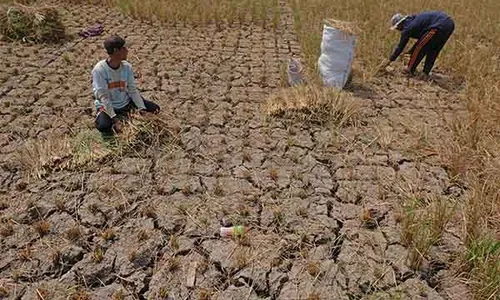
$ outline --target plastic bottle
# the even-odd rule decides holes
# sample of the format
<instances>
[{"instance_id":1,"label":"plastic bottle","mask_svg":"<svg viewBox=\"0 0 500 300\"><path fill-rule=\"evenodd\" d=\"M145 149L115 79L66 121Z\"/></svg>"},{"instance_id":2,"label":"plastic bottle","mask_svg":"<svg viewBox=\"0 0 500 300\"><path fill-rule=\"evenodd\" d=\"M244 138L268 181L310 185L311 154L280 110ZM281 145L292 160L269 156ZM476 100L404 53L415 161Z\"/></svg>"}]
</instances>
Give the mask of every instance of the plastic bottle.
<instances>
[{"instance_id":1,"label":"plastic bottle","mask_svg":"<svg viewBox=\"0 0 500 300\"><path fill-rule=\"evenodd\" d=\"M290 86L293 86L301 84L305 81L302 75L302 67L299 61L295 59L291 58L289 62L288 69L288 82Z\"/></svg>"},{"instance_id":2,"label":"plastic bottle","mask_svg":"<svg viewBox=\"0 0 500 300\"><path fill-rule=\"evenodd\" d=\"M242 236L249 231L249 228L244 226L238 225L240 226L226 227L221 227L220 230L220 235L223 237L229 237L233 236L236 237L240 237Z\"/></svg>"}]
</instances>

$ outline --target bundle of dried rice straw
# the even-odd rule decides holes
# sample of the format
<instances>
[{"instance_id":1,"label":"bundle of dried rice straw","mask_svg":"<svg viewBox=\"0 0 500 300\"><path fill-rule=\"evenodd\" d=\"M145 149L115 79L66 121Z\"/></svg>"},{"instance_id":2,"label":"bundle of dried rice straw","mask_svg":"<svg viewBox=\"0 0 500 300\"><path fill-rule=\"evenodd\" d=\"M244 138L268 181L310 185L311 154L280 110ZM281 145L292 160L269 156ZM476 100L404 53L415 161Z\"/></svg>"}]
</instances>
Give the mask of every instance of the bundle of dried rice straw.
<instances>
[{"instance_id":1,"label":"bundle of dried rice straw","mask_svg":"<svg viewBox=\"0 0 500 300\"><path fill-rule=\"evenodd\" d=\"M147 115L135 115L127 121L122 133L119 134L119 142L124 147L123 150L130 151L149 151L147 150L155 151L159 148L178 143L176 135L170 128L170 125L164 115L157 115L149 114Z\"/></svg>"},{"instance_id":2,"label":"bundle of dried rice straw","mask_svg":"<svg viewBox=\"0 0 500 300\"><path fill-rule=\"evenodd\" d=\"M0 34L6 39L12 41L20 40L25 42L44 43L53 43L62 41L66 37L64 25L61 22L59 14L56 8L44 5L35 7L27 6L16 3L0 7Z\"/></svg>"},{"instance_id":3,"label":"bundle of dried rice straw","mask_svg":"<svg viewBox=\"0 0 500 300\"><path fill-rule=\"evenodd\" d=\"M357 35L360 31L360 30L356 24L352 22L342 21L334 19L325 19L324 22L325 25L329 26L344 32L348 34L355 35Z\"/></svg>"},{"instance_id":4,"label":"bundle of dried rice straw","mask_svg":"<svg viewBox=\"0 0 500 300\"><path fill-rule=\"evenodd\" d=\"M324 123L331 122L338 125L354 119L356 114L359 109L358 104L350 99L350 95L335 89L312 85L302 85L295 87L284 89L269 97L263 107L263 111L266 115L277 117L281 116L297 118L317 123Z\"/></svg>"}]
</instances>

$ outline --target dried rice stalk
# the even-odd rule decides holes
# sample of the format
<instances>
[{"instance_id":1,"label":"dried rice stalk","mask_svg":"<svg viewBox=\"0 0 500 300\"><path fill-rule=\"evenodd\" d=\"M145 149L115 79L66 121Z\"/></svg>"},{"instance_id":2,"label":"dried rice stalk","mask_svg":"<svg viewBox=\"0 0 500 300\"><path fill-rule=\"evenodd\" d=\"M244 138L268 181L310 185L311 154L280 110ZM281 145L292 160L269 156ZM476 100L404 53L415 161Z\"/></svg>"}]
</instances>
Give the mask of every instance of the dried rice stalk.
<instances>
[{"instance_id":1,"label":"dried rice stalk","mask_svg":"<svg viewBox=\"0 0 500 300\"><path fill-rule=\"evenodd\" d=\"M281 90L268 98L263 108L263 112L270 116L276 116L293 117L318 123L332 123L341 126L351 121L355 120L357 112L359 108L357 104L349 99L347 94L337 90L320 86L308 85L303 85Z\"/></svg>"},{"instance_id":2,"label":"dried rice stalk","mask_svg":"<svg viewBox=\"0 0 500 300\"><path fill-rule=\"evenodd\" d=\"M355 23L352 22L342 21L334 19L325 19L324 22L326 25L347 33L347 34L356 35L360 32L360 30Z\"/></svg>"},{"instance_id":3,"label":"dried rice stalk","mask_svg":"<svg viewBox=\"0 0 500 300\"><path fill-rule=\"evenodd\" d=\"M32 7L19 4L18 3L7 6L0 7L0 34L10 41L20 40L25 42L44 43L52 43L62 41L65 37L65 29L60 19L59 13L56 8L48 6L42 6Z\"/></svg>"}]
</instances>

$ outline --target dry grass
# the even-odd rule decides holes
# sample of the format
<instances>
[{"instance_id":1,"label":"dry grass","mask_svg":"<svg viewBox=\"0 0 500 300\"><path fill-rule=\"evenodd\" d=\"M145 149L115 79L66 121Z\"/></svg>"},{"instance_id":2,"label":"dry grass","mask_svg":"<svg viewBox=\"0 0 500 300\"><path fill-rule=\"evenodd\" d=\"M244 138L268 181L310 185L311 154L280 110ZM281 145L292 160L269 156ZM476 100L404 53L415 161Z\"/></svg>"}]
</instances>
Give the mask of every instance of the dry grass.
<instances>
[{"instance_id":1,"label":"dry grass","mask_svg":"<svg viewBox=\"0 0 500 300\"><path fill-rule=\"evenodd\" d=\"M181 266L181 262L179 258L177 257L172 257L168 259L167 266L168 270L172 273L174 273L179 270Z\"/></svg>"},{"instance_id":2,"label":"dry grass","mask_svg":"<svg viewBox=\"0 0 500 300\"><path fill-rule=\"evenodd\" d=\"M112 300L124 300L125 298L125 292L121 289L119 290L114 293L113 292Z\"/></svg>"},{"instance_id":3,"label":"dry grass","mask_svg":"<svg viewBox=\"0 0 500 300\"><path fill-rule=\"evenodd\" d=\"M360 31L360 30L356 24L356 23L352 22L348 22L340 20L333 19L329 18L331 19L325 19L324 22L326 25L337 29L341 31L350 35L359 35Z\"/></svg>"},{"instance_id":4,"label":"dry grass","mask_svg":"<svg viewBox=\"0 0 500 300\"><path fill-rule=\"evenodd\" d=\"M0 297L7 298L9 295L9 291L5 288L1 286L0 287Z\"/></svg>"},{"instance_id":5,"label":"dry grass","mask_svg":"<svg viewBox=\"0 0 500 300\"><path fill-rule=\"evenodd\" d=\"M78 290L78 291L72 294L70 299L73 300L90 300L91 298L90 294L87 291L83 290Z\"/></svg>"},{"instance_id":6,"label":"dry grass","mask_svg":"<svg viewBox=\"0 0 500 300\"><path fill-rule=\"evenodd\" d=\"M273 168L269 172L269 176L273 181L277 181L279 177L279 175L278 170L277 170Z\"/></svg>"},{"instance_id":7,"label":"dry grass","mask_svg":"<svg viewBox=\"0 0 500 300\"><path fill-rule=\"evenodd\" d=\"M312 277L317 277L320 273L321 271L320 266L318 262L308 262L306 268L307 271L309 275L314 276Z\"/></svg>"},{"instance_id":8,"label":"dry grass","mask_svg":"<svg viewBox=\"0 0 500 300\"><path fill-rule=\"evenodd\" d=\"M144 241L148 239L149 237L148 233L144 230L140 230L137 234L137 237L138 241Z\"/></svg>"},{"instance_id":9,"label":"dry grass","mask_svg":"<svg viewBox=\"0 0 500 300\"><path fill-rule=\"evenodd\" d=\"M377 221L374 216L375 212L373 209L364 209L360 216L360 220L365 228L372 229L376 228L378 226Z\"/></svg>"},{"instance_id":10,"label":"dry grass","mask_svg":"<svg viewBox=\"0 0 500 300\"><path fill-rule=\"evenodd\" d=\"M166 287L161 287L159 291L159 297L162 299L166 299L169 295L169 289Z\"/></svg>"},{"instance_id":11,"label":"dry grass","mask_svg":"<svg viewBox=\"0 0 500 300\"><path fill-rule=\"evenodd\" d=\"M500 291L500 261L498 257L500 253L500 241L494 239L494 238L487 237L482 239L475 239L470 242L466 256L466 260L469 274L473 275L470 283L476 293L476 299L497 299L499 298L491 298L492 295L499 295Z\"/></svg>"},{"instance_id":12,"label":"dry grass","mask_svg":"<svg viewBox=\"0 0 500 300\"><path fill-rule=\"evenodd\" d=\"M198 296L198 299L201 300L208 300L212 299L213 291L209 289L200 289Z\"/></svg>"},{"instance_id":13,"label":"dry grass","mask_svg":"<svg viewBox=\"0 0 500 300\"><path fill-rule=\"evenodd\" d=\"M79 226L77 225L74 226L66 231L66 238L69 240L74 242L79 240L82 236L82 232Z\"/></svg>"},{"instance_id":14,"label":"dry grass","mask_svg":"<svg viewBox=\"0 0 500 300\"><path fill-rule=\"evenodd\" d=\"M179 243L177 237L175 235L171 235L169 241L169 245L172 250L175 251L179 250Z\"/></svg>"},{"instance_id":15,"label":"dry grass","mask_svg":"<svg viewBox=\"0 0 500 300\"><path fill-rule=\"evenodd\" d=\"M302 85L282 90L275 94L269 97L263 107L264 113L271 116L278 116L290 118L295 118L301 121L311 122L339 127L355 122L358 110L358 106L350 97L348 93L311 84L312 85Z\"/></svg>"},{"instance_id":16,"label":"dry grass","mask_svg":"<svg viewBox=\"0 0 500 300\"><path fill-rule=\"evenodd\" d=\"M12 41L18 41L42 43L51 42L61 42L65 37L65 29L60 19L57 9L53 7L43 6L26 6L18 3L2 6L0 6L0 33L5 38Z\"/></svg>"},{"instance_id":17,"label":"dry grass","mask_svg":"<svg viewBox=\"0 0 500 300\"><path fill-rule=\"evenodd\" d=\"M117 142L117 146L114 150L117 155L122 155L128 152L131 152L137 154L145 153L149 151L160 150L168 150L175 146L178 142L178 136L171 131L168 118L164 115L153 115L149 114L143 116L139 115L135 115L127 121L123 131L119 136Z\"/></svg>"},{"instance_id":18,"label":"dry grass","mask_svg":"<svg viewBox=\"0 0 500 300\"><path fill-rule=\"evenodd\" d=\"M225 192L223 187L219 181L217 181L214 188L214 194L217 196L221 197L225 195Z\"/></svg>"},{"instance_id":19,"label":"dry grass","mask_svg":"<svg viewBox=\"0 0 500 300\"><path fill-rule=\"evenodd\" d=\"M441 197L433 197L424 200L410 196L402 200L403 210L401 242L409 248L408 263L411 268L415 269L419 269L424 259L426 259L430 249L439 242L446 227L455 211L455 206L452 199Z\"/></svg>"},{"instance_id":20,"label":"dry grass","mask_svg":"<svg viewBox=\"0 0 500 300\"><path fill-rule=\"evenodd\" d=\"M56 207L59 212L64 212L66 209L66 201L64 199L60 198L56 198L54 202L54 203Z\"/></svg>"},{"instance_id":21,"label":"dry grass","mask_svg":"<svg viewBox=\"0 0 500 300\"><path fill-rule=\"evenodd\" d=\"M14 229L11 223L12 222L7 221L5 222L0 223L0 236L2 236L4 238L8 237L14 234Z\"/></svg>"},{"instance_id":22,"label":"dry grass","mask_svg":"<svg viewBox=\"0 0 500 300\"><path fill-rule=\"evenodd\" d=\"M22 170L26 171L29 177L38 179L43 177L51 170L55 169L66 158L65 154L70 152L70 146L67 140L63 139L48 139L46 140L41 140L29 142L22 148L16 152L16 158Z\"/></svg>"},{"instance_id":23,"label":"dry grass","mask_svg":"<svg viewBox=\"0 0 500 300\"><path fill-rule=\"evenodd\" d=\"M218 27L225 25L241 24L251 22L267 28L276 28L279 24L279 0L255 0L251 1L245 0L213 0L209 1L201 0L193 0L189 1L179 0L157 1L159 0L107 0L108 4L117 6L123 11L137 18L145 20L155 19L163 22L174 23L200 25L213 24Z\"/></svg>"},{"instance_id":24,"label":"dry grass","mask_svg":"<svg viewBox=\"0 0 500 300\"><path fill-rule=\"evenodd\" d=\"M49 295L49 292L45 289L41 288L37 288L36 291L37 295L37 299L42 300L48 299Z\"/></svg>"},{"instance_id":25,"label":"dry grass","mask_svg":"<svg viewBox=\"0 0 500 300\"><path fill-rule=\"evenodd\" d=\"M112 153L110 149L106 148L103 142L97 134L88 131L84 131L73 137L66 136L27 142L25 146L16 152L16 159L20 167L26 174L30 178L38 179L43 177L53 171L63 169L78 169L90 164L103 158Z\"/></svg>"},{"instance_id":26,"label":"dry grass","mask_svg":"<svg viewBox=\"0 0 500 300\"><path fill-rule=\"evenodd\" d=\"M111 228L108 228L101 233L101 237L106 241L113 241L116 237L115 231Z\"/></svg>"},{"instance_id":27,"label":"dry grass","mask_svg":"<svg viewBox=\"0 0 500 300\"><path fill-rule=\"evenodd\" d=\"M137 251L136 250L132 250L128 253L127 257L130 262L133 262L137 259L138 255Z\"/></svg>"},{"instance_id":28,"label":"dry grass","mask_svg":"<svg viewBox=\"0 0 500 300\"><path fill-rule=\"evenodd\" d=\"M23 262L25 262L31 260L32 256L33 256L33 252L31 248L30 247L26 247L18 252L18 258Z\"/></svg>"},{"instance_id":29,"label":"dry grass","mask_svg":"<svg viewBox=\"0 0 500 300\"><path fill-rule=\"evenodd\" d=\"M59 266L62 260L63 255L60 249L55 249L55 251L54 249L50 255L50 259L54 266Z\"/></svg>"},{"instance_id":30,"label":"dry grass","mask_svg":"<svg viewBox=\"0 0 500 300\"><path fill-rule=\"evenodd\" d=\"M315 292L311 293L310 293L307 298L307 300L319 300L321 299L318 293L313 293Z\"/></svg>"},{"instance_id":31,"label":"dry grass","mask_svg":"<svg viewBox=\"0 0 500 300\"><path fill-rule=\"evenodd\" d=\"M0 201L0 211L9 208L9 204L5 201Z\"/></svg>"},{"instance_id":32,"label":"dry grass","mask_svg":"<svg viewBox=\"0 0 500 300\"><path fill-rule=\"evenodd\" d=\"M46 235L50 232L51 228L51 224L46 221L38 221L34 226L35 231L39 234L40 237L42 237Z\"/></svg>"},{"instance_id":33,"label":"dry grass","mask_svg":"<svg viewBox=\"0 0 500 300\"><path fill-rule=\"evenodd\" d=\"M234 255L234 264L235 268L240 269L242 269L246 267L249 263L249 254L248 254L246 249L241 248L235 251L237 252Z\"/></svg>"},{"instance_id":34,"label":"dry grass","mask_svg":"<svg viewBox=\"0 0 500 300\"><path fill-rule=\"evenodd\" d=\"M83 130L74 135L56 136L46 139L29 141L21 149L16 152L15 157L17 164L29 178L40 179L54 171L61 170L80 170L92 167L95 164L116 157L122 157L128 153L143 155L156 149L165 148L170 149L179 141L168 128L168 123L164 116L149 115L151 116L136 116L128 122L123 131L116 138L106 142L95 129Z\"/></svg>"},{"instance_id":35,"label":"dry grass","mask_svg":"<svg viewBox=\"0 0 500 300\"><path fill-rule=\"evenodd\" d=\"M99 263L103 261L104 257L104 250L99 246L97 246L92 253L91 259L96 263Z\"/></svg>"},{"instance_id":36,"label":"dry grass","mask_svg":"<svg viewBox=\"0 0 500 300\"><path fill-rule=\"evenodd\" d=\"M141 212L141 216L149 218L156 219L157 217L157 213L156 215L155 209L154 207L147 205L149 206L144 207Z\"/></svg>"}]
</instances>

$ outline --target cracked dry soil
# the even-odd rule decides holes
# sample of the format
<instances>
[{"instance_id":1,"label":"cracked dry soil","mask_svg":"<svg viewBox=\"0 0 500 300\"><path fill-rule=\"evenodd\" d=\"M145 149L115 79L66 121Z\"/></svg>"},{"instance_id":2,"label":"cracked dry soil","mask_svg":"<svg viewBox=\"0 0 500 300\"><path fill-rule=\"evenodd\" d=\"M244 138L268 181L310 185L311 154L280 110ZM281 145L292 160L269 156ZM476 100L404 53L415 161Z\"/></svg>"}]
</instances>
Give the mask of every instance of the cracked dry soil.
<instances>
[{"instance_id":1,"label":"cracked dry soil","mask_svg":"<svg viewBox=\"0 0 500 300\"><path fill-rule=\"evenodd\" d=\"M292 12L283 4L280 25L276 32L256 25L242 24L218 30L214 27L162 26L129 19L112 10L102 10L95 16L91 7L71 5L62 10L69 32L75 32L104 19L105 34L116 32L132 40L131 59L142 94L159 103L172 126L180 128L178 147L152 153L131 153L79 172L61 171L53 172L39 180L26 181L22 171L12 166L17 151L27 141L73 133L93 121L90 69L106 53L101 49L102 37L85 39L44 68L39 67L61 49L55 46L30 46L2 43L0 67L5 70L0 96L0 160L4 167L0 172L2 236L0 246L0 296L9 299L64 299L86 295L91 299L165 299L169 296L185 299L466 299L466 289L450 276L446 257L461 246L460 239L447 231L442 243L433 248L435 259L428 261L421 270L411 270L406 262L407 250L401 243L397 209L404 187L423 194L446 195L453 187L447 174L434 155L421 156L413 150L446 136L445 122L466 109L460 104L457 91L442 85L395 77L378 79L354 88L353 100L360 104L360 124L345 126L336 134L329 128L263 116L260 109L266 98L280 87L280 69L291 55L300 55L300 48L294 32ZM217 233L220 225L243 224L253 228L243 240L221 239ZM196 262L195 288L185 286L192 262ZM371 224L364 224L359 218L367 209L374 217ZM40 237L40 230L47 222L50 229Z\"/></svg>"}]
</instances>

